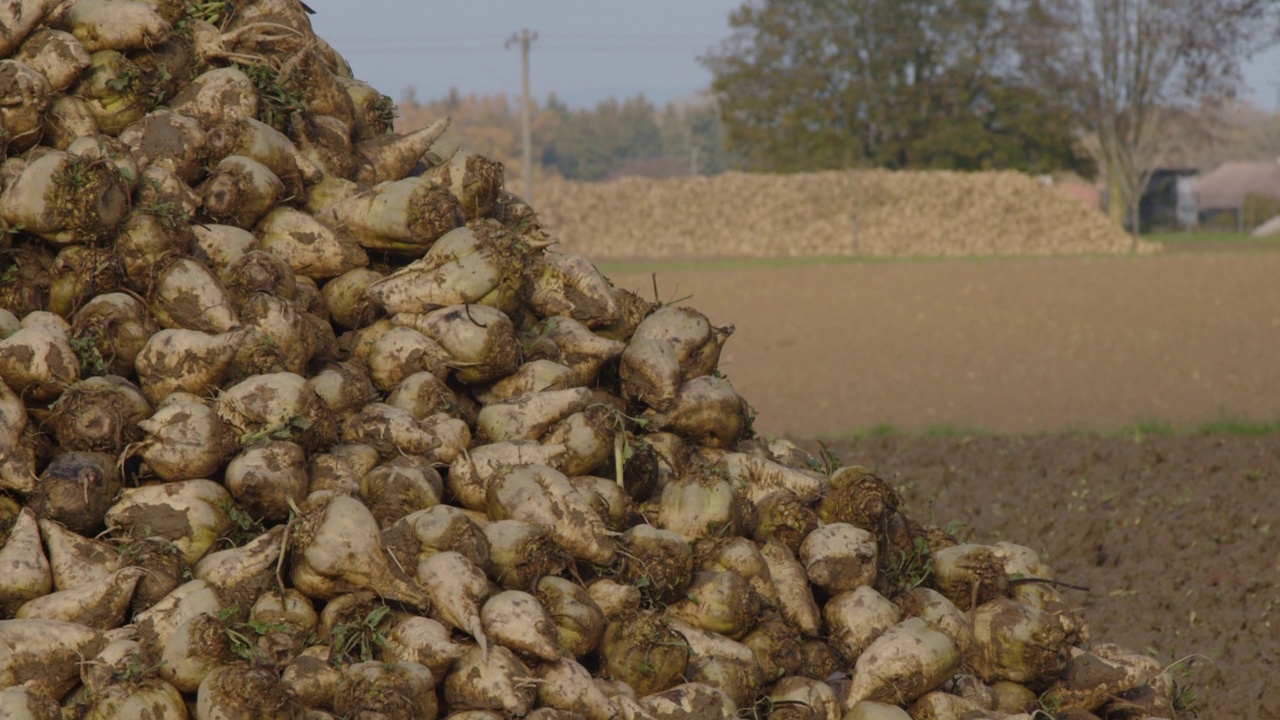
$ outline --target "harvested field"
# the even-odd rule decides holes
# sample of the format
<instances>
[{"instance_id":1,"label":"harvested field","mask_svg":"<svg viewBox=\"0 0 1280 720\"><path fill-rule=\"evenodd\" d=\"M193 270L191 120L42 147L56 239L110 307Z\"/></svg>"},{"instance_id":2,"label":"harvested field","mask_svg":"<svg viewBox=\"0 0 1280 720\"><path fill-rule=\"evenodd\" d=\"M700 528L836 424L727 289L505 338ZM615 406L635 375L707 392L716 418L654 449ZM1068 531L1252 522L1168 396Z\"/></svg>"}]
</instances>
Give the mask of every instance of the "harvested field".
<instances>
[{"instance_id":1,"label":"harvested field","mask_svg":"<svg viewBox=\"0 0 1280 720\"><path fill-rule=\"evenodd\" d=\"M566 249L597 259L638 259L839 256L888 257L1109 254L1130 252L1131 238L1098 213L1022 172L898 172L870 170L786 175L727 173L720 176L663 180L629 179L593 184L550 181L538 187L537 202L540 218ZM1155 252L1158 245L1143 243L1141 251Z\"/></svg>"},{"instance_id":2,"label":"harvested field","mask_svg":"<svg viewBox=\"0 0 1280 720\"><path fill-rule=\"evenodd\" d=\"M752 408L717 370L730 328L713 327L700 312L649 303L614 288L585 257L550 251L529 207L503 192L500 163L469 152L422 160L448 120L408 135L388 135L389 100L349 75L350 65L310 30L309 8L295 0L191 5L38 1L0 6L0 79L16 89L0 116L0 227L7 236L0 290L0 717L119 718L270 717L694 717L703 720L792 715L861 716L864 699L912 707L912 717L959 715L962 668L1015 693L1003 702L978 684L982 707L1024 720L1072 706L1118 720L1115 693L1148 692L1152 717L1179 706L1154 659L1112 654L1052 597L1022 595L1051 571L1027 552L951 546L956 539L912 523L890 487L859 468L828 468L791 446L751 438ZM1037 243L1060 227L969 205L975 193L946 189L930 174L896 200L973 221L985 211L995 227L1030 227ZM878 349L853 327L811 334L812 345L843 351L832 366L849 375L853 349ZM773 301L756 318L792 330L796 304ZM1232 529L1270 532L1265 515L1224 514ZM875 187L856 194L872 218L895 200ZM988 196L1035 207L1002 175ZM961 252L1000 253L989 232ZM933 574L939 594L911 592ZM955 290L935 278L921 296ZM754 356L773 361L768 347L747 345ZM931 337L923 357L948 339Z\"/></svg>"},{"instance_id":3,"label":"harvested field","mask_svg":"<svg viewBox=\"0 0 1280 720\"><path fill-rule=\"evenodd\" d=\"M1155 419L1185 430L1224 416L1258 422L1280 418L1280 363L1276 362L1280 335L1280 252L1257 251L1104 258L1099 257L738 267L658 271L657 280L662 300L686 297L715 323L735 323L737 330L724 349L720 368L759 412L761 432L806 437L854 432L884 423L914 432L941 425L982 428L1001 433L1108 430ZM653 297L651 272L613 272L614 283Z\"/></svg>"},{"instance_id":4,"label":"harvested field","mask_svg":"<svg viewBox=\"0 0 1280 720\"><path fill-rule=\"evenodd\" d=\"M1211 252L1199 245L1152 257L1035 259L791 266L736 266L657 272L664 299L687 295L716 322L737 323L721 362L725 372L760 412L759 427L764 433L828 438L827 447L843 461L873 467L902 491L912 513L940 524L962 520L976 542L1009 539L1042 552L1060 580L1090 589L1064 592L1069 601L1083 608L1096 638L1129 646L1171 664L1192 655L1182 686L1195 693L1200 718L1280 718L1280 692L1273 680L1280 671L1280 573L1273 534L1280 528L1280 432L1264 436L1059 433L1069 427L1111 433L1137 421L1159 419L1184 430L1221 416L1265 422L1280 419L1280 368L1275 361L1280 339L1280 251L1254 245L1245 252ZM614 282L652 294L651 274L613 272ZM848 439L853 433L882 423L918 433ZM992 436L955 428L980 428L1007 434Z\"/></svg>"}]
</instances>

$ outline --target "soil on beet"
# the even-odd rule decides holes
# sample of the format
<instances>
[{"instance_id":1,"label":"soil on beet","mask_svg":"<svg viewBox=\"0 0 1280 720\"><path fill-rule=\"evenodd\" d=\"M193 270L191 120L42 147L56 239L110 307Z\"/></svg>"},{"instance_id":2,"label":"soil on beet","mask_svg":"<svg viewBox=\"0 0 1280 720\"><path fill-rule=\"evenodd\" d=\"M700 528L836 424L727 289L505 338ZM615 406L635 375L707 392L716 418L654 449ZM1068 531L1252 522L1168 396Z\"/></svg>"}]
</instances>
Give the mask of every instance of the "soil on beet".
<instances>
[{"instance_id":1,"label":"soil on beet","mask_svg":"<svg viewBox=\"0 0 1280 720\"><path fill-rule=\"evenodd\" d=\"M1178 681L1196 695L1200 718L1266 719L1280 717L1280 562L1276 537L1280 532L1280 432L1260 437L1221 435L1102 437L1070 434L992 437L871 437L826 445L842 461L870 466L902 492L911 518L941 525L961 520L970 539L981 542L1009 541L1035 548L1055 571L1057 580L1087 587L1089 591L1063 590L1066 599L1084 610L1094 641L1118 643L1172 664L1183 659L1190 669Z\"/></svg>"}]
</instances>

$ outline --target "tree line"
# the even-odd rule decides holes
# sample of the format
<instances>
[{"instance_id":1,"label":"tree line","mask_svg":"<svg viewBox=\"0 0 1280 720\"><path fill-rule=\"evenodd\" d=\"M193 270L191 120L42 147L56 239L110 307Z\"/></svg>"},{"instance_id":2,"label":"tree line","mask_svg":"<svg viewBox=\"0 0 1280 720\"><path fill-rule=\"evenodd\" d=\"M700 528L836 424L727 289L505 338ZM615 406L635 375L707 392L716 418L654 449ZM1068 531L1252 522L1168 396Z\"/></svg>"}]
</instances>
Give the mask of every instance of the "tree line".
<instances>
[{"instance_id":1,"label":"tree line","mask_svg":"<svg viewBox=\"0 0 1280 720\"><path fill-rule=\"evenodd\" d=\"M728 130L729 149L742 153L753 167L777 170L828 167L1071 169L1090 176L1095 167L1107 180L1112 218L1134 217L1150 172L1170 153L1170 128L1196 109L1229 101L1240 90L1242 62L1277 41L1278 0L761 0L745 3L730 16L731 36L703 60L715 75L712 88Z\"/></svg>"},{"instance_id":2,"label":"tree line","mask_svg":"<svg viewBox=\"0 0 1280 720\"><path fill-rule=\"evenodd\" d=\"M584 181L601 181L629 175L668 177L718 173L738 165L727 150L726 129L713 102L707 99L674 102L658 107L641 95L624 100L608 99L591 108L572 109L552 94L544 103L535 103L531 126L535 174ZM502 161L507 166L509 179L521 177L521 117L519 101L503 95L464 95L455 90L446 97L422 102L411 92L399 105L399 121L407 127L419 127L447 114L451 119L448 141Z\"/></svg>"},{"instance_id":3,"label":"tree line","mask_svg":"<svg viewBox=\"0 0 1280 720\"><path fill-rule=\"evenodd\" d=\"M541 171L579 180L600 180L627 174L670 175L717 172L728 168L780 172L854 168L1061 171L1106 179L1116 220L1135 210L1151 169L1187 151L1189 129L1235 98L1242 86L1242 63L1280 38L1280 0L750 0L730 14L728 39L699 59L714 75L705 102L657 107L640 97L574 110L552 97L537 107L533 125L535 159ZM401 107L406 120L415 113L452 114L456 136L472 147L519 167L519 107L504 97L463 97L456 94L420 105L411 96ZM1204 135L1222 131L1221 126L1205 123Z\"/></svg>"}]
</instances>

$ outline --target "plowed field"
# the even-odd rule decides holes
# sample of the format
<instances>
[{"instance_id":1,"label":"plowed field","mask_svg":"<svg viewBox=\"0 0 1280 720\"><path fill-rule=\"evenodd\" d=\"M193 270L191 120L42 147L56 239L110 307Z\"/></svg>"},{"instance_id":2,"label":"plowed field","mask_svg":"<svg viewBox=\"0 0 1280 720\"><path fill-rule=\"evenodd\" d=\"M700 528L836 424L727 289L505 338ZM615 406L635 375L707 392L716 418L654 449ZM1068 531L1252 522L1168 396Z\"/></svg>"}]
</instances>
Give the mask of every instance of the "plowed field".
<instances>
[{"instance_id":1,"label":"plowed field","mask_svg":"<svg viewBox=\"0 0 1280 720\"><path fill-rule=\"evenodd\" d=\"M1203 718L1278 718L1280 709L1280 436L1108 434L1135 423L1157 421L1186 432L1215 419L1262 422L1280 420L1280 252L1183 252L1144 257L1027 259L875 264L729 266L656 272L662 300L686 297L716 323L737 325L723 355L722 369L760 413L757 427L766 434L831 439L829 446L842 460L871 466L904 490L910 512L924 520L965 522L977 542L1007 539L1041 550L1061 580L1090 588L1065 593L1084 610L1098 640L1120 643L1171 662L1195 655L1182 682L1196 693ZM653 295L651 273L613 271L614 283ZM855 439L848 436L881 425L935 433ZM963 430L978 427L998 436Z\"/></svg>"},{"instance_id":2,"label":"plowed field","mask_svg":"<svg viewBox=\"0 0 1280 720\"><path fill-rule=\"evenodd\" d=\"M1238 420L1280 420L1280 251L1131 256L802 265L758 265L657 271L658 295L664 302L684 297L716 323L737 326L722 355L721 369L760 413L758 428L767 434L806 437L844 434L886 423L907 431L943 425L976 427L1000 433L1107 430L1153 420L1188 429L1225 416ZM614 283L653 297L651 272L612 272Z\"/></svg>"},{"instance_id":3,"label":"plowed field","mask_svg":"<svg viewBox=\"0 0 1280 720\"><path fill-rule=\"evenodd\" d=\"M944 525L955 519L965 523L975 542L1013 541L1037 549L1054 570L1058 580L1086 587L1089 591L1063 590L1065 599L1083 609L1095 641L1119 643L1171 664L1183 659L1188 670L1178 681L1193 693L1205 720L1271 720L1280 716L1280 556L1277 551L1280 528L1280 433L1260 437L1220 435L1103 438L1060 434L1030 437L871 438L828 446L841 460L868 465L901 489L912 516Z\"/></svg>"}]
</instances>

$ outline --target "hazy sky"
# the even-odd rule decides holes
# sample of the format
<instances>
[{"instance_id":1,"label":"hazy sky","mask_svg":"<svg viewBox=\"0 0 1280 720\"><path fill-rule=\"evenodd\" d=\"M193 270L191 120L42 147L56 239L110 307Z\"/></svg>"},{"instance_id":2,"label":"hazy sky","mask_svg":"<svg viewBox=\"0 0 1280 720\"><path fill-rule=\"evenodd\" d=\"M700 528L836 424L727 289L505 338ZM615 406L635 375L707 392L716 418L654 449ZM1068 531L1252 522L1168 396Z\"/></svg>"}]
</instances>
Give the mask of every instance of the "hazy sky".
<instances>
[{"instance_id":1,"label":"hazy sky","mask_svg":"<svg viewBox=\"0 0 1280 720\"><path fill-rule=\"evenodd\" d=\"M519 93L521 80L519 47L504 48L505 42L524 27L539 33L531 52L531 85L534 96L542 100L552 91L572 105L588 105L610 96L628 97L642 91L657 104L695 92L709 85L710 75L696 60L728 35L728 16L743 0L455 0L440 2L425 0L306 0L318 12L312 19L314 29L347 59L357 76L398 101L412 85L421 99L441 97L453 86L465 94ZM1274 109L1280 96L1280 50L1274 50L1251 63L1245 75L1257 104Z\"/></svg>"}]
</instances>

